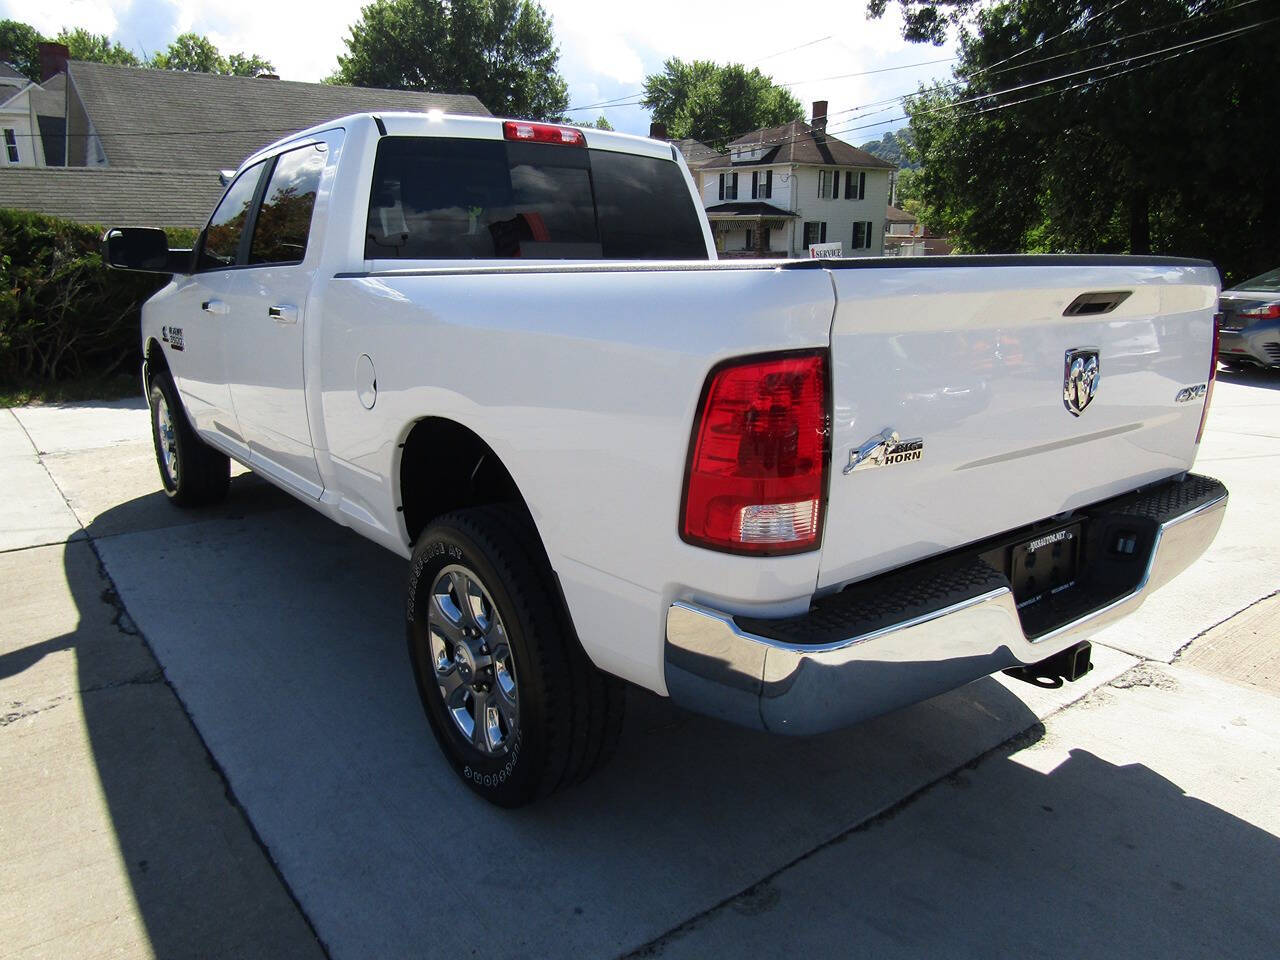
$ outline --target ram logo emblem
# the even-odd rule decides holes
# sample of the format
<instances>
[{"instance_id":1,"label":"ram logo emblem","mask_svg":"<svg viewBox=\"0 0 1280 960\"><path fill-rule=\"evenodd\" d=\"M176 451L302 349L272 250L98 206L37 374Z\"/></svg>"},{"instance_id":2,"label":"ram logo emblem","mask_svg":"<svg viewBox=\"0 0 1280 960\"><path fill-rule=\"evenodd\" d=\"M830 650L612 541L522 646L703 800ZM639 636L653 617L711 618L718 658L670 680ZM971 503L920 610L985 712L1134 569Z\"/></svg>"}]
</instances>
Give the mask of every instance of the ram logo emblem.
<instances>
[{"instance_id":1,"label":"ram logo emblem","mask_svg":"<svg viewBox=\"0 0 1280 960\"><path fill-rule=\"evenodd\" d=\"M1065 356L1063 398L1066 409L1074 416L1078 417L1091 402L1096 394L1100 380L1099 351L1095 348L1076 348L1067 351Z\"/></svg>"}]
</instances>

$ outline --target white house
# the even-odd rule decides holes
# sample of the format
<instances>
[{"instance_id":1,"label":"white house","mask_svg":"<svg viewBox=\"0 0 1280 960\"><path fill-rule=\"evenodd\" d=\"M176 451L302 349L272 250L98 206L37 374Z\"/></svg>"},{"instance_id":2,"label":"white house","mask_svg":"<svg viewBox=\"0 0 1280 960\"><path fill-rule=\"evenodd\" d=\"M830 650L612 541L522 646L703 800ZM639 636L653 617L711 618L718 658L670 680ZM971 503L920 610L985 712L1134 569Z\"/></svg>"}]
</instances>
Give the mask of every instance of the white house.
<instances>
[{"instance_id":1,"label":"white house","mask_svg":"<svg viewBox=\"0 0 1280 960\"><path fill-rule=\"evenodd\" d=\"M729 143L727 153L690 165L722 257L807 257L811 244L840 243L842 256L878 256L884 253L884 231L890 176L895 166L826 133L827 102L816 101L811 122L796 121L782 126L754 131Z\"/></svg>"},{"instance_id":2,"label":"white house","mask_svg":"<svg viewBox=\"0 0 1280 960\"><path fill-rule=\"evenodd\" d=\"M920 223L917 217L898 208L889 205L886 212L885 256L927 256L946 255L952 253L952 246L949 240L936 234Z\"/></svg>"},{"instance_id":3,"label":"white house","mask_svg":"<svg viewBox=\"0 0 1280 960\"><path fill-rule=\"evenodd\" d=\"M42 85L31 82L8 63L0 62L0 167L40 167L62 164L63 132L62 119L65 96L65 78L59 75Z\"/></svg>"}]
</instances>

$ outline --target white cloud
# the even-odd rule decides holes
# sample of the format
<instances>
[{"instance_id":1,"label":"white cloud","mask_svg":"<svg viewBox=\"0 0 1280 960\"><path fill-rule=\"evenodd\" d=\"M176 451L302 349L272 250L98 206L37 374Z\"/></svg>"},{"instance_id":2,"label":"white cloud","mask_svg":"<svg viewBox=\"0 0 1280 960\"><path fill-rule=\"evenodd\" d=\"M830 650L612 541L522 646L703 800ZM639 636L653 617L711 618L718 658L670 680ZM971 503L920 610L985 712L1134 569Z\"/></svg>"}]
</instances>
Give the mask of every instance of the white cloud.
<instances>
[{"instance_id":1,"label":"white cloud","mask_svg":"<svg viewBox=\"0 0 1280 960\"><path fill-rule=\"evenodd\" d=\"M10 0L3 0L0 4L0 19L16 19L30 24L46 35L56 34L64 26L79 26L96 33L112 34L115 30L118 22L114 11L121 7L127 7L129 3L113 2L106 0L46 0L37 8L30 3L19 4Z\"/></svg>"}]
</instances>

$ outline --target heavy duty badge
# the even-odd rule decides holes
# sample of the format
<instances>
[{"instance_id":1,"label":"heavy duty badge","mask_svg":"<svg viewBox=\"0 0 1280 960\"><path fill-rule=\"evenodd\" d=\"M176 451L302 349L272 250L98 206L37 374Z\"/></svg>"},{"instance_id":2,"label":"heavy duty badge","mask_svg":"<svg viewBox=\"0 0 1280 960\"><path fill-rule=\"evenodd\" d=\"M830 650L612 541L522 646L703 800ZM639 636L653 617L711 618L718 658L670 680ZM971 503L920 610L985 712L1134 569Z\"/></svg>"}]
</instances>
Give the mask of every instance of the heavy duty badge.
<instances>
[{"instance_id":1,"label":"heavy duty badge","mask_svg":"<svg viewBox=\"0 0 1280 960\"><path fill-rule=\"evenodd\" d=\"M1100 376L1099 353L1096 348L1076 348L1066 351L1065 360L1063 398L1066 409L1074 416L1079 416L1093 399L1099 386Z\"/></svg>"},{"instance_id":2,"label":"heavy duty badge","mask_svg":"<svg viewBox=\"0 0 1280 960\"><path fill-rule=\"evenodd\" d=\"M898 433L887 427L882 432L850 451L848 464L844 468L843 472L846 476L851 472L921 459L923 454L923 438L901 440Z\"/></svg>"}]
</instances>

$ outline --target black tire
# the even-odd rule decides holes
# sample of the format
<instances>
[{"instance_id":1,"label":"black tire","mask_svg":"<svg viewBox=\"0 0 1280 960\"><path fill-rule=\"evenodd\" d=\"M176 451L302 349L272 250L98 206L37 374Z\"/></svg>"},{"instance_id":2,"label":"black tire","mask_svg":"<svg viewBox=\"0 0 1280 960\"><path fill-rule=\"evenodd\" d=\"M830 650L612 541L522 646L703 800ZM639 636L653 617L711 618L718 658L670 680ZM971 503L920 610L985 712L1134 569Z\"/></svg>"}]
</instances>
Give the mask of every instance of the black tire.
<instances>
[{"instance_id":1,"label":"black tire","mask_svg":"<svg viewBox=\"0 0 1280 960\"><path fill-rule=\"evenodd\" d=\"M230 462L228 457L201 441L189 423L171 375L165 370L153 376L148 399L150 408L153 443L164 492L172 502L183 507L199 507L219 502L226 497L230 479ZM167 411L171 439L164 438L162 424Z\"/></svg>"},{"instance_id":2,"label":"black tire","mask_svg":"<svg viewBox=\"0 0 1280 960\"><path fill-rule=\"evenodd\" d=\"M536 530L520 507L505 504L457 511L438 518L420 535L412 557L408 587L407 630L411 665L427 717L442 751L463 781L486 800L503 807L518 807L585 778L612 755L622 727L625 691L621 682L595 669L581 648L560 598ZM449 712L439 683L427 624L435 584L457 567L468 571L490 599L508 640L515 679L517 724L503 752L485 752L468 738ZM456 652L448 658L461 663Z\"/></svg>"}]
</instances>

